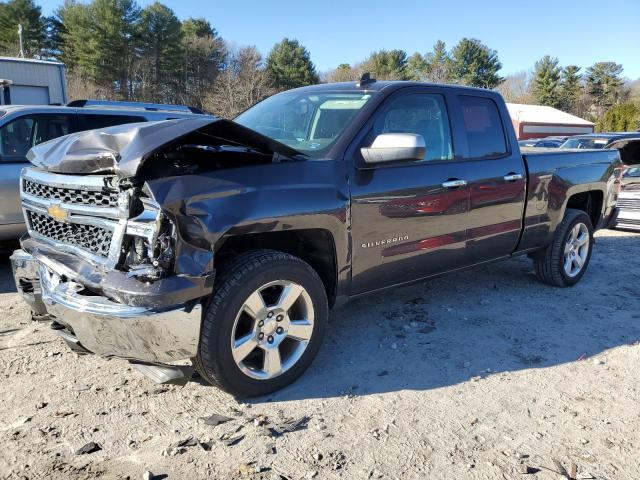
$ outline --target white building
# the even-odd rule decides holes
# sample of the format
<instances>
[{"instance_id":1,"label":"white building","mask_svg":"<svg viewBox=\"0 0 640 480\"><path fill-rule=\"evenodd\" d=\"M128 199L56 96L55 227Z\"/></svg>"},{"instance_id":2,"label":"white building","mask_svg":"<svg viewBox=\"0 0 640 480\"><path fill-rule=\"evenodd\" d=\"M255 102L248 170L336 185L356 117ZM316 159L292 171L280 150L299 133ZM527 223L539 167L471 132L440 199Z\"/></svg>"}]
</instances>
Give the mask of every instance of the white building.
<instances>
[{"instance_id":1,"label":"white building","mask_svg":"<svg viewBox=\"0 0 640 480\"><path fill-rule=\"evenodd\" d=\"M64 64L57 62L32 59L5 57L0 57L0 105L11 104L17 105L24 104L37 105L66 104L67 100Z\"/></svg>"},{"instance_id":2,"label":"white building","mask_svg":"<svg viewBox=\"0 0 640 480\"><path fill-rule=\"evenodd\" d=\"M589 134L594 132L595 124L576 116L548 106L507 103L507 107L519 141L535 138L542 138L550 136L568 136L580 134Z\"/></svg>"}]
</instances>

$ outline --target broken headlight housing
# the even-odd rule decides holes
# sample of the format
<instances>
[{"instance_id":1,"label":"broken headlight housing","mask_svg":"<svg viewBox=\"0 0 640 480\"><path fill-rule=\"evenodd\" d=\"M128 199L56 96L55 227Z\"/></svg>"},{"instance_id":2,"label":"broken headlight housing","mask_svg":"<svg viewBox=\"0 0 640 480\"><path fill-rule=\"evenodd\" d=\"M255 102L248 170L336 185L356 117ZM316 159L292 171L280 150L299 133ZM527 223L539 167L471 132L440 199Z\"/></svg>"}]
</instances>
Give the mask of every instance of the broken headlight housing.
<instances>
[{"instance_id":1,"label":"broken headlight housing","mask_svg":"<svg viewBox=\"0 0 640 480\"><path fill-rule=\"evenodd\" d=\"M169 275L173 269L175 246L175 225L167 215L154 202L147 198L133 198L130 209L134 216L128 220L123 245L124 254L122 267L128 276L140 278L142 280L154 280Z\"/></svg>"}]
</instances>

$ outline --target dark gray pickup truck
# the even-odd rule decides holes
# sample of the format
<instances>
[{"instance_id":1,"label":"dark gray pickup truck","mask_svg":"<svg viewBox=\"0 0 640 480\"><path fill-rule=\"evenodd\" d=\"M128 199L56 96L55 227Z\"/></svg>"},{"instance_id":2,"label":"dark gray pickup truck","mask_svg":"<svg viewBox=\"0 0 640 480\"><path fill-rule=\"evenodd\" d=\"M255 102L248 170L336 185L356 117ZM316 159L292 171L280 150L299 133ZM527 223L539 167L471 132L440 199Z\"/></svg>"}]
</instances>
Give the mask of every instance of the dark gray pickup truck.
<instances>
[{"instance_id":1,"label":"dark gray pickup truck","mask_svg":"<svg viewBox=\"0 0 640 480\"><path fill-rule=\"evenodd\" d=\"M261 102L233 120L195 118L115 127L70 135L34 147L28 155L33 167L24 169L20 183L28 231L12 258L17 285L37 318L49 318L62 337L76 350L127 359L157 381L183 381L190 376L189 359L206 380L238 395L261 395L289 384L309 366L321 345L329 310L350 298L479 264L526 254L532 259L539 279L561 288L576 284L585 273L591 255L594 230L605 226L613 215L622 170L618 151L520 151L505 104L497 93L478 89L407 82L379 82L365 77L360 83L326 84L288 91Z\"/></svg>"}]
</instances>

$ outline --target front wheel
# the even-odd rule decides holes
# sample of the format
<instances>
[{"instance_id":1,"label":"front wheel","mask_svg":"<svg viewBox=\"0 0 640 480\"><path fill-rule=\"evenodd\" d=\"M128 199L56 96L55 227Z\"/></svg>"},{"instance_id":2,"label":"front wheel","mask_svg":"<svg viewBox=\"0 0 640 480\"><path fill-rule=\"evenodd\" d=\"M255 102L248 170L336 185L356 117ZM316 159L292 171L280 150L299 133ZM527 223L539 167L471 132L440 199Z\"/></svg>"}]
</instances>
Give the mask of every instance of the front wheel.
<instances>
[{"instance_id":1,"label":"front wheel","mask_svg":"<svg viewBox=\"0 0 640 480\"><path fill-rule=\"evenodd\" d=\"M583 210L567 209L563 220L558 226L554 235L552 243L543 250L534 255L535 273L541 281L548 284L560 287L572 286L579 282L586 270L590 260L593 244L593 228L590 218Z\"/></svg>"},{"instance_id":2,"label":"front wheel","mask_svg":"<svg viewBox=\"0 0 640 480\"><path fill-rule=\"evenodd\" d=\"M205 379L231 393L240 396L253 396L266 394L286 386L300 376L311 363L321 344L328 316L328 306L324 285L316 272L301 259L285 253L267 250L243 253L224 269L203 319L200 343L196 366Z\"/></svg>"}]
</instances>

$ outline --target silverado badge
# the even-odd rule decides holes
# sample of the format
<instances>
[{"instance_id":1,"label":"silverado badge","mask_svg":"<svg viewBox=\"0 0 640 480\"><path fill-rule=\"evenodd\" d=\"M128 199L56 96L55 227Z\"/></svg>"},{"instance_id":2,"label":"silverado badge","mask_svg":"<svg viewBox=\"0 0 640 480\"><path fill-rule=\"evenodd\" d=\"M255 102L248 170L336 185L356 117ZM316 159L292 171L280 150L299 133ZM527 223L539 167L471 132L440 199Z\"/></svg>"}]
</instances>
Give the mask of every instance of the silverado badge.
<instances>
[{"instance_id":1,"label":"silverado badge","mask_svg":"<svg viewBox=\"0 0 640 480\"><path fill-rule=\"evenodd\" d=\"M399 236L370 242L362 243L361 246L363 248L368 248L375 247L387 244L401 242L405 241L409 239L409 235L399 235Z\"/></svg>"},{"instance_id":2,"label":"silverado badge","mask_svg":"<svg viewBox=\"0 0 640 480\"><path fill-rule=\"evenodd\" d=\"M67 211L64 209L58 204L55 204L48 207L47 212L51 217L58 221L65 221L67 218Z\"/></svg>"}]
</instances>

